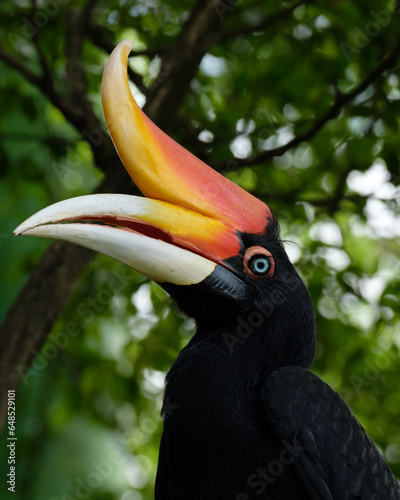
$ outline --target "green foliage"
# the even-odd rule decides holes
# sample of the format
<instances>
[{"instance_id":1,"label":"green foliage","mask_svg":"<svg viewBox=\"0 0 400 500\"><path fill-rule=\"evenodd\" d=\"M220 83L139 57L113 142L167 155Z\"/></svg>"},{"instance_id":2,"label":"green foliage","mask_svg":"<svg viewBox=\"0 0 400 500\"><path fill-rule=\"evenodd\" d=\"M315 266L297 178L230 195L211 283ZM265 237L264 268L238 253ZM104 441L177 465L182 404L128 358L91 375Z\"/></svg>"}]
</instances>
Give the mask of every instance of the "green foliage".
<instances>
[{"instance_id":1,"label":"green foliage","mask_svg":"<svg viewBox=\"0 0 400 500\"><path fill-rule=\"evenodd\" d=\"M394 14L394 2L368 2L303 3L291 13L262 24L262 20L290 6L288 2L216 2L225 20L219 40L203 60L178 115L173 136L186 147L268 203L279 216L287 249L310 290L317 316L317 352L313 370L343 396L396 473L400 476L399 365L399 281L398 156L400 81L398 68L386 70L310 137L279 155L257 162L258 156L311 129L315 120L328 112L339 92L351 92L391 53L398 42L400 14ZM144 500L152 498L162 421L160 415L164 375L195 329L191 321L178 316L167 294L135 272L100 255L84 276L30 371L26 372L17 399L17 492L12 498L38 500L82 498L85 490L92 499ZM92 192L101 180L88 143L42 93L10 65L1 62L1 205L2 220L0 245L3 266L1 288L2 309L8 310L48 242L33 238L10 238L11 231L31 214L56 201ZM81 0L37 2L35 18L30 1L3 2L0 9L2 47L32 71L40 74L39 42L59 93L67 92L65 61L67 20L71 8L85 5ZM194 3L171 0L157 2L102 0L94 3L90 22L114 43L128 36L135 41L135 50L149 49L160 55L174 43ZM100 81L107 55L89 32L83 49L89 96L96 115L100 117ZM162 85L159 57L150 53L132 59L131 67L143 80L144 86ZM46 19L41 27L33 20ZM103 464L102 475L96 468Z\"/></svg>"}]
</instances>

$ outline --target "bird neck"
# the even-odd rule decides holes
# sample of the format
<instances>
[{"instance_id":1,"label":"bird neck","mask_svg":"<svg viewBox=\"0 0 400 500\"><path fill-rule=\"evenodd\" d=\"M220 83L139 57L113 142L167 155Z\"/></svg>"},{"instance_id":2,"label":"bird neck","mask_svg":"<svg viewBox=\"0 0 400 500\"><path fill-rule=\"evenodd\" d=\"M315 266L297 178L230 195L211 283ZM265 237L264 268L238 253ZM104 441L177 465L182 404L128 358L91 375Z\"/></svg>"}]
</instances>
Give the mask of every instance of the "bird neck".
<instances>
[{"instance_id":1,"label":"bird neck","mask_svg":"<svg viewBox=\"0 0 400 500\"><path fill-rule=\"evenodd\" d=\"M233 402L256 406L258 399L258 389L268 375L278 368L284 366L300 366L309 368L313 362L315 341L313 314L305 321L297 321L297 328L293 330L293 316L278 323L260 315L238 315L230 325L212 330L208 327L200 325L196 333L189 343L180 353L167 376L166 383L165 400L172 404L194 409L198 405L197 412L202 408L218 406L225 400L231 412Z\"/></svg>"}]
</instances>

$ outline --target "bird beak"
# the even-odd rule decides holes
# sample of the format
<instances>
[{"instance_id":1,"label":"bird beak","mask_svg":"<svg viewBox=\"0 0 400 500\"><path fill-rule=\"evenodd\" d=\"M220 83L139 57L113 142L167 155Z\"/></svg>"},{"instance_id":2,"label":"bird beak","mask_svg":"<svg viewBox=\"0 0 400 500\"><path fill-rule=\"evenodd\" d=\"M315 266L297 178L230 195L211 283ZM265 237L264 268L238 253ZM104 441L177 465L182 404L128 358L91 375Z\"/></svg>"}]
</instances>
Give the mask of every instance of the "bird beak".
<instances>
[{"instance_id":1,"label":"bird beak","mask_svg":"<svg viewBox=\"0 0 400 500\"><path fill-rule=\"evenodd\" d=\"M263 234L271 216L269 207L206 165L166 135L143 113L134 100L130 91L126 68L132 44L127 39L118 45L110 56L103 75L102 96L105 119L115 146L129 174L146 198L114 194L96 194L70 199L50 206L32 216L19 226L13 233L56 238L64 240L102 252L134 268L157 282L184 285L200 283L213 272L218 264L226 266L225 260L239 254L241 249L240 233Z\"/></svg>"}]
</instances>

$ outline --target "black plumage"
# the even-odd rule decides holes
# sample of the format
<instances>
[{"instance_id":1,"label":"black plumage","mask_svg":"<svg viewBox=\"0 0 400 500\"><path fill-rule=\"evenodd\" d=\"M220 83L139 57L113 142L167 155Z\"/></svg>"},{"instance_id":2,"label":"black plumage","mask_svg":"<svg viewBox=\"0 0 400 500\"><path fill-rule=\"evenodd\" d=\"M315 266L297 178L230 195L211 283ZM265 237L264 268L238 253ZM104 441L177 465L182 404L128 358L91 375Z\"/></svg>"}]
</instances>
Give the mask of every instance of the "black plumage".
<instances>
[{"instance_id":1,"label":"black plumage","mask_svg":"<svg viewBox=\"0 0 400 500\"><path fill-rule=\"evenodd\" d=\"M347 405L337 393L309 370L293 366L278 369L267 378L261 391L261 399L271 431L277 434L280 440L295 441L298 445L298 455L293 462L294 469L305 486L311 499L400 499L400 487L381 455Z\"/></svg>"},{"instance_id":2,"label":"black plumage","mask_svg":"<svg viewBox=\"0 0 400 500\"><path fill-rule=\"evenodd\" d=\"M288 258L279 237L279 225L275 220L268 224L265 236L241 234L242 254L227 260L230 268L245 285L245 294L232 300L218 291L218 284L206 282L192 287L165 286L184 312L195 318L198 325L197 333L179 355L167 376L164 407L165 420L156 486L156 499L324 499L400 499L400 487L378 451L339 395L309 371L314 355L315 332L313 308L307 290ZM243 269L243 259L246 249L256 244L270 251L275 261L275 274L269 278L254 280Z\"/></svg>"}]
</instances>

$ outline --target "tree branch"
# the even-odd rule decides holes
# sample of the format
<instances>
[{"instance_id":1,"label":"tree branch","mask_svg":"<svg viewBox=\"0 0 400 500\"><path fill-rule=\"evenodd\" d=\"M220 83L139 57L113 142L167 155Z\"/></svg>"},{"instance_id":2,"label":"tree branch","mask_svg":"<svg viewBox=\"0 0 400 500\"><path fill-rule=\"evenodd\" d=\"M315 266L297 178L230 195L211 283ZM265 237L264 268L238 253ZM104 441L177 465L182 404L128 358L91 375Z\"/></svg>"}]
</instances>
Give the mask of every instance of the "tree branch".
<instances>
[{"instance_id":1,"label":"tree branch","mask_svg":"<svg viewBox=\"0 0 400 500\"><path fill-rule=\"evenodd\" d=\"M219 38L219 42L227 40L233 37L238 35L242 35L250 33L254 33L256 31L262 31L266 30L271 27L284 20L292 14L295 9L304 4L312 3L312 0L300 0L288 8L282 9L277 12L270 15L256 23L251 25L248 24L243 26L233 28L222 32Z\"/></svg>"},{"instance_id":2,"label":"tree branch","mask_svg":"<svg viewBox=\"0 0 400 500\"><path fill-rule=\"evenodd\" d=\"M155 109L159 109L160 117L158 124L161 128L166 127L181 105L191 81L197 72L198 67L205 54L209 51L213 44L217 42L223 20L220 16L217 7L218 2L211 0L202 1L198 0L176 41L163 56L159 77L149 90L148 95L148 100L144 109L151 118ZM175 91L175 99L166 98Z\"/></svg>"},{"instance_id":3,"label":"tree branch","mask_svg":"<svg viewBox=\"0 0 400 500\"><path fill-rule=\"evenodd\" d=\"M0 58L23 76L32 84L42 92L57 109L63 114L67 121L73 125L81 134L84 129L102 129L102 126L95 116L91 115L89 121L87 113L86 115L81 107L73 103L62 96L58 93L54 86L53 80L45 74L39 76L35 73L23 63L0 47ZM104 136L105 131L102 132ZM100 163L99 167L102 168Z\"/></svg>"},{"instance_id":4,"label":"tree branch","mask_svg":"<svg viewBox=\"0 0 400 500\"><path fill-rule=\"evenodd\" d=\"M86 96L87 84L86 71L82 59L82 48L84 37L84 30L87 24L86 19L82 17L83 11L77 8L70 8L67 13L66 46L66 68L68 85L71 93L71 100L75 105L82 106L85 114L92 113L92 108Z\"/></svg>"},{"instance_id":5,"label":"tree branch","mask_svg":"<svg viewBox=\"0 0 400 500\"><path fill-rule=\"evenodd\" d=\"M13 56L6 51L0 46L0 59L7 63L10 67L14 69L26 78L27 82L28 81L36 87L41 89L43 77L40 76L35 73L26 66L18 59Z\"/></svg>"},{"instance_id":6,"label":"tree branch","mask_svg":"<svg viewBox=\"0 0 400 500\"><path fill-rule=\"evenodd\" d=\"M269 150L263 152L251 158L239 159L236 158L214 164L213 167L218 171L223 171L227 164L232 165L236 168L255 165L262 163L274 157L281 156L286 152L299 144L312 138L331 120L336 118L345 105L349 103L358 95L364 91L378 78L387 70L395 66L400 54L400 37L396 42L393 50L388 57L383 60L368 76L365 80L364 80L350 92L346 93L337 93L333 104L324 115L316 119L309 129L297 135L285 145Z\"/></svg>"},{"instance_id":7,"label":"tree branch","mask_svg":"<svg viewBox=\"0 0 400 500\"><path fill-rule=\"evenodd\" d=\"M39 30L33 33L32 39L34 44L37 52L39 56L39 58L43 73L43 79L46 80L51 81L51 75L50 70L45 57L44 53L40 44L39 37ZM37 4L36 0L32 0L32 13L31 17L33 18L37 12Z\"/></svg>"}]
</instances>

